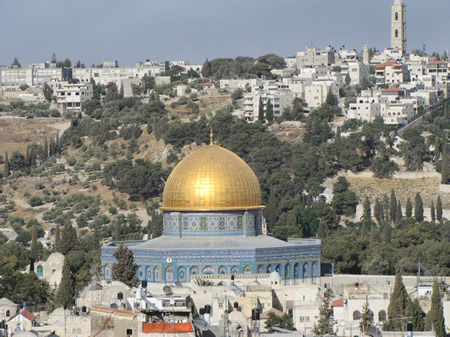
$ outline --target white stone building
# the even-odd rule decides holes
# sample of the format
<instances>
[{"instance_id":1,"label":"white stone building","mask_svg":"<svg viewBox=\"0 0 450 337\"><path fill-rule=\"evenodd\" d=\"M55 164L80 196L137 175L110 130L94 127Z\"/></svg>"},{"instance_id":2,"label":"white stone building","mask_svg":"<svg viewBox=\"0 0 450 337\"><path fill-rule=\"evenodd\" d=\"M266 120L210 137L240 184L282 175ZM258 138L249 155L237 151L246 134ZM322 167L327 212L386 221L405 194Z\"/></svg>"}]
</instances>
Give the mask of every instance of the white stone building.
<instances>
[{"instance_id":1,"label":"white stone building","mask_svg":"<svg viewBox=\"0 0 450 337\"><path fill-rule=\"evenodd\" d=\"M56 98L57 109L63 112L67 111L77 113L82 111L83 107L83 103L89 100L93 97L93 85L90 83L71 83L63 81L53 81L49 83L53 90L53 94Z\"/></svg>"}]
</instances>

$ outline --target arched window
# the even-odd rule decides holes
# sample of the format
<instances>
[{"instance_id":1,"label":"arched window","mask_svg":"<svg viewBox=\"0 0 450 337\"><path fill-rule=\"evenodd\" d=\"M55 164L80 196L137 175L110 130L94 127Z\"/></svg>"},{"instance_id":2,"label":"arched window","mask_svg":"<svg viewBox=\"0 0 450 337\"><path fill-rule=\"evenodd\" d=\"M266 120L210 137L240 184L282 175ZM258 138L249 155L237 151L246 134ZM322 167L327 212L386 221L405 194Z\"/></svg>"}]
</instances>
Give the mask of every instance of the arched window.
<instances>
[{"instance_id":1,"label":"arched window","mask_svg":"<svg viewBox=\"0 0 450 337\"><path fill-rule=\"evenodd\" d=\"M294 268L294 278L299 278L299 271L300 273L299 263L295 263Z\"/></svg>"},{"instance_id":2,"label":"arched window","mask_svg":"<svg viewBox=\"0 0 450 337\"><path fill-rule=\"evenodd\" d=\"M272 266L271 265L267 265L266 269L266 273L271 273L272 271Z\"/></svg>"},{"instance_id":3,"label":"arched window","mask_svg":"<svg viewBox=\"0 0 450 337\"><path fill-rule=\"evenodd\" d=\"M238 267L237 266L233 266L231 269L231 274L237 274L238 272Z\"/></svg>"},{"instance_id":4,"label":"arched window","mask_svg":"<svg viewBox=\"0 0 450 337\"><path fill-rule=\"evenodd\" d=\"M302 267L303 271L302 276L303 278L307 278L308 276L308 265L309 264L305 263L303 265L303 269Z\"/></svg>"},{"instance_id":5,"label":"arched window","mask_svg":"<svg viewBox=\"0 0 450 337\"><path fill-rule=\"evenodd\" d=\"M207 266L203 268L202 273L203 274L214 274L215 272L214 267L210 266Z\"/></svg>"},{"instance_id":6,"label":"arched window","mask_svg":"<svg viewBox=\"0 0 450 337\"><path fill-rule=\"evenodd\" d=\"M37 268L37 276L39 277L43 277L43 267L42 265L38 265Z\"/></svg>"},{"instance_id":7,"label":"arched window","mask_svg":"<svg viewBox=\"0 0 450 337\"><path fill-rule=\"evenodd\" d=\"M361 315L360 311L357 310L353 312L353 320L359 320L361 319Z\"/></svg>"},{"instance_id":8,"label":"arched window","mask_svg":"<svg viewBox=\"0 0 450 337\"><path fill-rule=\"evenodd\" d=\"M109 264L106 264L104 267L104 278L106 279L110 279L112 278L111 267Z\"/></svg>"},{"instance_id":9,"label":"arched window","mask_svg":"<svg viewBox=\"0 0 450 337\"><path fill-rule=\"evenodd\" d=\"M250 274L252 271L251 266L247 265L248 266L245 266L243 270L244 272L244 274Z\"/></svg>"},{"instance_id":10,"label":"arched window","mask_svg":"<svg viewBox=\"0 0 450 337\"><path fill-rule=\"evenodd\" d=\"M165 280L169 282L172 282L174 278L173 275L173 267L166 267L165 272Z\"/></svg>"},{"instance_id":11,"label":"arched window","mask_svg":"<svg viewBox=\"0 0 450 337\"><path fill-rule=\"evenodd\" d=\"M398 12L396 12L395 15L395 20L398 21L399 17Z\"/></svg>"},{"instance_id":12,"label":"arched window","mask_svg":"<svg viewBox=\"0 0 450 337\"><path fill-rule=\"evenodd\" d=\"M285 266L284 274L284 278L286 279L290 279L290 266L291 265L287 264Z\"/></svg>"},{"instance_id":13,"label":"arched window","mask_svg":"<svg viewBox=\"0 0 450 337\"><path fill-rule=\"evenodd\" d=\"M152 267L147 267L147 274L146 272L147 276L146 277L147 281L152 281L153 279L152 280L153 275L152 271Z\"/></svg>"},{"instance_id":14,"label":"arched window","mask_svg":"<svg viewBox=\"0 0 450 337\"><path fill-rule=\"evenodd\" d=\"M258 265L257 269L257 273L263 273L263 266L262 265Z\"/></svg>"},{"instance_id":15,"label":"arched window","mask_svg":"<svg viewBox=\"0 0 450 337\"><path fill-rule=\"evenodd\" d=\"M154 271L154 275L155 281L159 282L160 280L161 274L160 269L157 265L157 267L155 267Z\"/></svg>"},{"instance_id":16,"label":"arched window","mask_svg":"<svg viewBox=\"0 0 450 337\"><path fill-rule=\"evenodd\" d=\"M277 271L280 276L282 275L281 266L282 265L278 264L276 266L276 273Z\"/></svg>"},{"instance_id":17,"label":"arched window","mask_svg":"<svg viewBox=\"0 0 450 337\"><path fill-rule=\"evenodd\" d=\"M395 38L398 38L399 33L397 28L395 31Z\"/></svg>"},{"instance_id":18,"label":"arched window","mask_svg":"<svg viewBox=\"0 0 450 337\"><path fill-rule=\"evenodd\" d=\"M7 310L6 313L6 317L10 317L10 310Z\"/></svg>"},{"instance_id":19,"label":"arched window","mask_svg":"<svg viewBox=\"0 0 450 337\"><path fill-rule=\"evenodd\" d=\"M191 275L195 275L198 274L198 268L196 267L191 267L190 272Z\"/></svg>"},{"instance_id":20,"label":"arched window","mask_svg":"<svg viewBox=\"0 0 450 337\"><path fill-rule=\"evenodd\" d=\"M220 266L218 270L218 273L221 274L226 274L226 267L224 266Z\"/></svg>"},{"instance_id":21,"label":"arched window","mask_svg":"<svg viewBox=\"0 0 450 337\"><path fill-rule=\"evenodd\" d=\"M317 277L318 275L318 269L317 271L318 267L317 269L318 266L316 262L315 261L312 265L312 277Z\"/></svg>"},{"instance_id":22,"label":"arched window","mask_svg":"<svg viewBox=\"0 0 450 337\"><path fill-rule=\"evenodd\" d=\"M386 321L386 311L382 310L380 312L379 310L378 316L378 320L379 322L383 322Z\"/></svg>"},{"instance_id":23,"label":"arched window","mask_svg":"<svg viewBox=\"0 0 450 337\"><path fill-rule=\"evenodd\" d=\"M373 322L374 320L374 314L369 308L368 315L369 321Z\"/></svg>"}]
</instances>

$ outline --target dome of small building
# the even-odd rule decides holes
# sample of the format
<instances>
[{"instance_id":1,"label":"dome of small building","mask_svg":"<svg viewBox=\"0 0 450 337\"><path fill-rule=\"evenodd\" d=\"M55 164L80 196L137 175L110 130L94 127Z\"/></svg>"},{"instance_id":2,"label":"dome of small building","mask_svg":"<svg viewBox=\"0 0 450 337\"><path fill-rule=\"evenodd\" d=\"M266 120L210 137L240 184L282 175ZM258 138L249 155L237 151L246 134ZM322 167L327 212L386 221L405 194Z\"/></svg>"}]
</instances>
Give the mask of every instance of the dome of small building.
<instances>
[{"instance_id":1,"label":"dome of small building","mask_svg":"<svg viewBox=\"0 0 450 337\"><path fill-rule=\"evenodd\" d=\"M56 252L49 255L46 261L48 263L62 263L63 265L65 258L63 254Z\"/></svg>"},{"instance_id":2,"label":"dome of small building","mask_svg":"<svg viewBox=\"0 0 450 337\"><path fill-rule=\"evenodd\" d=\"M261 194L259 182L253 170L239 156L228 150L216 145L209 145L201 148L184 158L175 168L170 175L164 187L162 211L217 211L240 210L253 210L262 209L261 200Z\"/></svg>"},{"instance_id":3,"label":"dome of small building","mask_svg":"<svg viewBox=\"0 0 450 337\"><path fill-rule=\"evenodd\" d=\"M275 271L274 271L270 273L269 277L269 281L277 281L281 279L281 277L279 273Z\"/></svg>"}]
</instances>

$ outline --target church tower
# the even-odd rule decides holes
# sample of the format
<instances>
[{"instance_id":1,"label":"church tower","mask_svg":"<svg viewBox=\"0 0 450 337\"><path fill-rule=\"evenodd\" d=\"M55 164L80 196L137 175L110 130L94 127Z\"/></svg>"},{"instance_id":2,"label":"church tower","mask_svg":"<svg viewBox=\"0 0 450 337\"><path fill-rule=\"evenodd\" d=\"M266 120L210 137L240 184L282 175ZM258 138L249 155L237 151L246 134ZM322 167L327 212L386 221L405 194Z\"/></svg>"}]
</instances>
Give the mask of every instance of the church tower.
<instances>
[{"instance_id":1,"label":"church tower","mask_svg":"<svg viewBox=\"0 0 450 337\"><path fill-rule=\"evenodd\" d=\"M391 48L401 50L406 55L406 42L407 44L406 35L406 6L403 2L403 0L395 0L392 6L391 34Z\"/></svg>"}]
</instances>

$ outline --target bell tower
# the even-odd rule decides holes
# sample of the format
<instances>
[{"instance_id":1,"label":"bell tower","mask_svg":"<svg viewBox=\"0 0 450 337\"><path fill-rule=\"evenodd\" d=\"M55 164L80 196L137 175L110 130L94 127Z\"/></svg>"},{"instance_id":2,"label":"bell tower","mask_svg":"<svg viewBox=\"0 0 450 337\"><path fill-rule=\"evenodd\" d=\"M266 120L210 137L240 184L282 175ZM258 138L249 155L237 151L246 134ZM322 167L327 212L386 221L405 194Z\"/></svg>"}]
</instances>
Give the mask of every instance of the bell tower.
<instances>
[{"instance_id":1,"label":"bell tower","mask_svg":"<svg viewBox=\"0 0 450 337\"><path fill-rule=\"evenodd\" d=\"M406 6L402 0L395 0L392 6L391 32L391 48L401 50L404 56L406 53L406 47L407 43L406 36Z\"/></svg>"}]
</instances>

